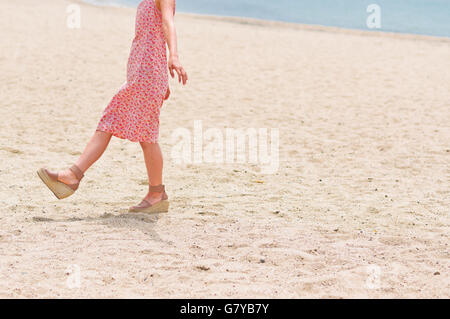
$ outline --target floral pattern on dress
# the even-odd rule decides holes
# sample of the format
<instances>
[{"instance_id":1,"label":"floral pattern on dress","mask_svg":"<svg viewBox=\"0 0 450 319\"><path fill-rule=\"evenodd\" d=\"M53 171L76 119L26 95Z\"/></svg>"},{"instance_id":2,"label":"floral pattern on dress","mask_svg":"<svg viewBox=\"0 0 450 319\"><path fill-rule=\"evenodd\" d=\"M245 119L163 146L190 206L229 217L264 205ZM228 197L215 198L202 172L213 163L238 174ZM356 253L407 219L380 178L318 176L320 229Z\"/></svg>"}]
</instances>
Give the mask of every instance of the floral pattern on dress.
<instances>
[{"instance_id":1,"label":"floral pattern on dress","mask_svg":"<svg viewBox=\"0 0 450 319\"><path fill-rule=\"evenodd\" d=\"M159 134L159 119L160 111L169 88L166 48L166 42L162 26L162 15L154 0L145 0L140 3L137 10L135 37L133 41L127 67L127 80L122 86L106 108L96 130L110 133L117 137L135 142L157 143Z\"/></svg>"}]
</instances>

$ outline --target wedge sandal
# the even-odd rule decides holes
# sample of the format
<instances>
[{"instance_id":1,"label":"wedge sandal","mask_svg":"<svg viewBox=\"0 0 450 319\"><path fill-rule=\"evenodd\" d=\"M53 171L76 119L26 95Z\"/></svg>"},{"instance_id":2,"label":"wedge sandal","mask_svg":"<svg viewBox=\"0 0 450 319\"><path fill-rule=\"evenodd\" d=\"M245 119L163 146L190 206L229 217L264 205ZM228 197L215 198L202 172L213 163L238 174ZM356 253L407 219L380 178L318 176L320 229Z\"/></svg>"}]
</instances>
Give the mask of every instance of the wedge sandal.
<instances>
[{"instance_id":1,"label":"wedge sandal","mask_svg":"<svg viewBox=\"0 0 450 319\"><path fill-rule=\"evenodd\" d=\"M169 210L169 202L168 197L165 191L165 186L161 185L159 186L151 186L149 191L155 193L162 193L162 197L161 201L152 205L148 200L144 200L138 205L130 208L129 211L131 213L145 213L150 214L167 213Z\"/></svg>"},{"instance_id":2,"label":"wedge sandal","mask_svg":"<svg viewBox=\"0 0 450 319\"><path fill-rule=\"evenodd\" d=\"M78 183L69 185L59 181L58 174L51 172L44 168L38 169L37 173L40 178L44 183L53 193L58 199L63 199L73 195L78 188L81 181L84 176L83 172L74 164L70 169L78 179Z\"/></svg>"}]
</instances>

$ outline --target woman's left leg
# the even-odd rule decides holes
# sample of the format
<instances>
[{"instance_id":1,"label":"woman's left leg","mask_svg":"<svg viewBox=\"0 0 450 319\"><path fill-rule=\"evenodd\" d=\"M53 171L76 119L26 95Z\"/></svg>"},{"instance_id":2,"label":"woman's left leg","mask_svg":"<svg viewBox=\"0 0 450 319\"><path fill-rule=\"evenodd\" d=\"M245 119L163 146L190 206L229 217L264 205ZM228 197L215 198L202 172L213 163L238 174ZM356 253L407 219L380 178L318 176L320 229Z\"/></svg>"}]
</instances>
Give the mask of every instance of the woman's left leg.
<instances>
[{"instance_id":1,"label":"woman's left leg","mask_svg":"<svg viewBox=\"0 0 450 319\"><path fill-rule=\"evenodd\" d=\"M38 175L45 184L55 195L59 199L63 199L73 195L76 190L77 190L86 170L91 166L99 159L106 149L111 139L112 135L111 133L96 131L80 157L71 168L58 172L52 172L44 168L40 168L37 172Z\"/></svg>"},{"instance_id":2,"label":"woman's left leg","mask_svg":"<svg viewBox=\"0 0 450 319\"><path fill-rule=\"evenodd\" d=\"M141 142L140 144L142 148L146 165L149 183L149 192L145 199L153 205L158 202L162 199L163 192L153 192L152 190L163 184L162 183L163 167L163 156L160 147L158 143L149 143Z\"/></svg>"}]
</instances>

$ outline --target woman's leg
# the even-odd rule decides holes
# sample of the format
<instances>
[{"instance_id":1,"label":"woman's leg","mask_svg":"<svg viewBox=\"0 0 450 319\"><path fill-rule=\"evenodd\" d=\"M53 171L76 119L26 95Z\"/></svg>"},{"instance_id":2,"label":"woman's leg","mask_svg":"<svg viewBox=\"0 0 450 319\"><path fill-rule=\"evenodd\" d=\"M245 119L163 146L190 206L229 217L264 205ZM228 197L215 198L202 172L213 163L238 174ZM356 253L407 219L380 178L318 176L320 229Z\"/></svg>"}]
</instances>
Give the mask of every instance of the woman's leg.
<instances>
[{"instance_id":1,"label":"woman's leg","mask_svg":"<svg viewBox=\"0 0 450 319\"><path fill-rule=\"evenodd\" d=\"M102 155L106 149L111 139L112 135L111 133L103 132L97 130L87 145L83 153L75 163L83 172L86 172ZM72 184L78 182L77 178L71 170L68 169L60 172L59 173L58 177L61 182L68 184Z\"/></svg>"},{"instance_id":2,"label":"woman's leg","mask_svg":"<svg viewBox=\"0 0 450 319\"><path fill-rule=\"evenodd\" d=\"M159 144L155 143L155 144L140 142L144 155L144 157L148 175L149 182L149 186L158 186L162 184L163 160L163 156ZM155 193L149 192L145 199L152 204L159 202L161 199L161 193Z\"/></svg>"}]
</instances>

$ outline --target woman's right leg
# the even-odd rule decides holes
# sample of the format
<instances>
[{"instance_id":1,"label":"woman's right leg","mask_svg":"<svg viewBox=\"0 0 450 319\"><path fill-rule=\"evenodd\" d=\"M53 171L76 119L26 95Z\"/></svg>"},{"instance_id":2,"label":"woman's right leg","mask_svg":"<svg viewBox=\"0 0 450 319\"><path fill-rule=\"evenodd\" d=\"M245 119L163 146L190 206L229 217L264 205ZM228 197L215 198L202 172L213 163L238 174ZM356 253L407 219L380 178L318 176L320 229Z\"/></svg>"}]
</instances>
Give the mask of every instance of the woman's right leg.
<instances>
[{"instance_id":1,"label":"woman's right leg","mask_svg":"<svg viewBox=\"0 0 450 319\"><path fill-rule=\"evenodd\" d=\"M103 154L107 147L113 134L105 132L100 131L96 131L95 133L87 145L84 151L75 164L83 173L87 171ZM73 184L78 182L77 178L73 172L69 169L59 172L58 179L62 182L66 184Z\"/></svg>"}]
</instances>

